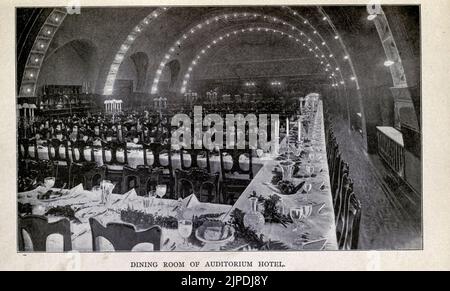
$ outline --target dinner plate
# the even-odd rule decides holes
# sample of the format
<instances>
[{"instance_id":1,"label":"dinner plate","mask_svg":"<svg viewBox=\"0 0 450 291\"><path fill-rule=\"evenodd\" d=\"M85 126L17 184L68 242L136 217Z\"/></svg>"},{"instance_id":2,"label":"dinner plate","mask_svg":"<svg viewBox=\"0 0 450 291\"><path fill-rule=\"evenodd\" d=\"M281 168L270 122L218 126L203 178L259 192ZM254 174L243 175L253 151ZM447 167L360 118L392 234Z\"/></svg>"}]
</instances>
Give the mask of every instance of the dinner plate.
<instances>
[{"instance_id":1,"label":"dinner plate","mask_svg":"<svg viewBox=\"0 0 450 291\"><path fill-rule=\"evenodd\" d=\"M67 196L63 193L66 191L62 190L64 191L53 191L54 193L58 193L62 194L59 196L53 197L55 198L43 199L39 199L36 195L36 198L38 201L46 203L47 202L54 202L59 200ZM38 196L40 194L39 192ZM44 193L46 193L45 191Z\"/></svg>"},{"instance_id":2,"label":"dinner plate","mask_svg":"<svg viewBox=\"0 0 450 291\"><path fill-rule=\"evenodd\" d=\"M202 233L204 233L205 227L202 226L198 228L195 233L196 238L200 241L207 244L224 244L230 242L234 240L234 235L235 231L233 227L230 226L230 234L227 238L220 240L213 240L215 241L208 240L204 238Z\"/></svg>"}]
</instances>

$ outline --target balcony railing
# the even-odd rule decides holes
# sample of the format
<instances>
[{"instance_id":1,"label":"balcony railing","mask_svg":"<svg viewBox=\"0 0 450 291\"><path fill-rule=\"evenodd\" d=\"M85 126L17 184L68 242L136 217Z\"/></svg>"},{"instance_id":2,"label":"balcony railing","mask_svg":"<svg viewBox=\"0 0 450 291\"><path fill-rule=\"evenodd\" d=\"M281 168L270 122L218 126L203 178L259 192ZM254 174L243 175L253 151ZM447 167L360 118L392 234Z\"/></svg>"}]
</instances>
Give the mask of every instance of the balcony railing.
<instances>
[{"instance_id":1,"label":"balcony railing","mask_svg":"<svg viewBox=\"0 0 450 291\"><path fill-rule=\"evenodd\" d=\"M405 163L404 148L403 137L400 131L392 127L377 127L378 149L378 154L389 166L395 172L402 178L406 177L405 176Z\"/></svg>"}]
</instances>

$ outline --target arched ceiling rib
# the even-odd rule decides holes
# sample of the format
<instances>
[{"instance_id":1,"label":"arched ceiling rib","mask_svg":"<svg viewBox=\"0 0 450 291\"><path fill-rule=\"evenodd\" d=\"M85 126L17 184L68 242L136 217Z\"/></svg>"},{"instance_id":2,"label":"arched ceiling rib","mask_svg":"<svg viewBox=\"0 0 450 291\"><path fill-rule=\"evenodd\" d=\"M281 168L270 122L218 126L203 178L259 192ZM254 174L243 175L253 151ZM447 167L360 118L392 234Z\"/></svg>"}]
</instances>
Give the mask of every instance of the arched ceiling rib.
<instances>
[{"instance_id":1,"label":"arched ceiling rib","mask_svg":"<svg viewBox=\"0 0 450 291\"><path fill-rule=\"evenodd\" d=\"M288 21L279 18L279 17L257 12L245 11L247 12L230 12L216 15L206 19L193 25L184 32L181 37L177 39L164 55L155 74L151 90L152 95L158 93L158 84L166 63L169 61L176 52L181 50L184 42L195 35L199 33L199 31L211 25L218 24L231 25L238 21L250 21L249 25L253 25L257 21L262 21L287 27L293 31L299 33L298 37L305 38L305 40L313 45L313 50L317 51L318 55L317 58L322 58L325 66L324 70L329 73L331 65L328 59L335 56L322 37L320 37L320 44L316 44L313 37ZM333 84L333 86L344 85L344 80L336 61L336 70L342 79L339 83L337 80ZM310 24L308 25L314 28L312 34L318 35L317 30ZM322 51L321 47L327 47L329 54Z\"/></svg>"},{"instance_id":2,"label":"arched ceiling rib","mask_svg":"<svg viewBox=\"0 0 450 291\"><path fill-rule=\"evenodd\" d=\"M125 56L129 49L133 44L136 39L142 32L152 21L156 19L162 14L166 12L170 8L166 7L162 7L156 9L150 14L142 20L139 23L128 35L123 43L120 47L119 51L115 55L114 60L110 67L106 80L103 92L104 95L111 95L113 92L114 85L119 68L124 59Z\"/></svg>"},{"instance_id":3,"label":"arched ceiling rib","mask_svg":"<svg viewBox=\"0 0 450 291\"><path fill-rule=\"evenodd\" d=\"M302 41L300 36L294 34L288 30L286 31L265 26L252 26L248 27L239 29L231 30L225 33L219 34L219 36L215 37L200 49L194 58L190 63L189 68L186 70L180 92L183 93L186 91L187 85L195 66L199 63L201 58L206 55L209 50L222 43L228 39L235 37L244 33L273 33L288 37L290 39L292 39L293 44L298 45L301 50L310 53L312 59L317 59L317 62L322 64L323 62L320 57L317 53L316 46L311 42L307 40ZM332 72L329 72L330 70L327 65L323 65L329 74L329 78L333 80L333 84L335 84L336 73Z\"/></svg>"},{"instance_id":4,"label":"arched ceiling rib","mask_svg":"<svg viewBox=\"0 0 450 291\"><path fill-rule=\"evenodd\" d=\"M316 6L294 7L284 6L280 7L223 7L193 8L192 17L190 17L188 23L205 16L204 21L196 23L185 32L186 36L191 34L190 30L194 29L194 35L196 35L208 19L215 22L218 16L220 23L219 27L227 26L227 21L225 15L231 20L235 13L240 22L245 22L249 25L253 25L260 16L267 16L265 21L282 26L284 22L287 29L291 26L297 32L303 31L306 37L310 38L318 48L319 57L325 56L324 65L330 64L339 69L335 73L333 85L342 85L346 88L347 80L353 80L348 84L354 83L358 89L361 84L356 74L352 58L349 54L344 40L340 37L332 18L339 17L332 13L330 17L326 12L330 12L327 7ZM48 46L52 41L53 37L66 16L66 11L62 9L54 9L43 26L34 43L33 49L30 54L24 72L18 96L36 96L36 83L42 63L47 53ZM117 53L112 63L105 62L102 78L107 74L106 82L102 79L100 86L105 94L111 94L120 64L134 41L151 21L170 8L157 8L148 17L140 21L138 25L130 32ZM386 60L395 62L390 68L391 72L399 66L395 63L396 58L391 56L386 51ZM166 48L169 54L178 51L176 44ZM162 55L162 60L158 65L165 64L170 60L171 56L167 59L166 55ZM158 49L158 54L164 53L164 49L161 45ZM157 73L151 78L158 79ZM211 18L211 14L219 15ZM179 27L184 27L180 21ZM160 66L155 71L159 72ZM184 16L178 20L183 20ZM375 25L379 24L375 20ZM394 75L392 75L395 84Z\"/></svg>"},{"instance_id":5,"label":"arched ceiling rib","mask_svg":"<svg viewBox=\"0 0 450 291\"><path fill-rule=\"evenodd\" d=\"M19 97L31 97L36 96L37 82L41 68L49 47L57 31L66 17L67 13L64 9L57 8L52 11L41 28L29 54L26 63L19 92Z\"/></svg>"}]
</instances>

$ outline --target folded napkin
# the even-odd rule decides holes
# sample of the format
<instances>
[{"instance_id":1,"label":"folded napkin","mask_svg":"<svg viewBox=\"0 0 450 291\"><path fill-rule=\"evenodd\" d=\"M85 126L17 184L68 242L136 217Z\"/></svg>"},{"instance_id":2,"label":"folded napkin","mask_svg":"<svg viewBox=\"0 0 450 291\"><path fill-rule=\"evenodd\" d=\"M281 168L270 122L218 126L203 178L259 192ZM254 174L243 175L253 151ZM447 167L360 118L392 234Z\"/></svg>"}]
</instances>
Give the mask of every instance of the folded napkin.
<instances>
[{"instance_id":1,"label":"folded napkin","mask_svg":"<svg viewBox=\"0 0 450 291\"><path fill-rule=\"evenodd\" d=\"M80 183L80 184L76 186L71 189L70 190L68 194L69 195L76 195L84 191L84 188L82 183Z\"/></svg>"},{"instance_id":2,"label":"folded napkin","mask_svg":"<svg viewBox=\"0 0 450 291\"><path fill-rule=\"evenodd\" d=\"M122 209L127 208L127 201L136 199L138 197L136 192L135 189L133 189L122 195L120 195L120 198L112 202L111 206L115 209Z\"/></svg>"},{"instance_id":3,"label":"folded napkin","mask_svg":"<svg viewBox=\"0 0 450 291\"><path fill-rule=\"evenodd\" d=\"M183 200L181 205L185 208L193 208L201 204L200 203L200 202L194 194L191 194L191 195L187 197L184 199Z\"/></svg>"},{"instance_id":4,"label":"folded napkin","mask_svg":"<svg viewBox=\"0 0 450 291\"><path fill-rule=\"evenodd\" d=\"M136 191L134 190L136 189L132 189L123 195L124 199L123 198L124 202L126 200L133 200L137 198L138 196Z\"/></svg>"}]
</instances>

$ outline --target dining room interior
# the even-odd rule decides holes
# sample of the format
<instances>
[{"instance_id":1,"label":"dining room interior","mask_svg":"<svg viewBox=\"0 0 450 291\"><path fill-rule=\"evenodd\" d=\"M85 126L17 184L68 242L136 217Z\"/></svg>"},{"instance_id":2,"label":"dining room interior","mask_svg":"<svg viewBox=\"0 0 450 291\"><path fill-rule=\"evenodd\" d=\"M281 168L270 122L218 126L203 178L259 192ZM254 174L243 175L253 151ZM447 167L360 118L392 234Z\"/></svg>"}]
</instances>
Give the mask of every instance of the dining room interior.
<instances>
[{"instance_id":1,"label":"dining room interior","mask_svg":"<svg viewBox=\"0 0 450 291\"><path fill-rule=\"evenodd\" d=\"M17 252L128 252L132 251L199 252L412 250L423 249L422 217L421 43L420 6L373 5L311 6L222 6L24 7L16 8L17 225Z\"/></svg>"}]
</instances>

